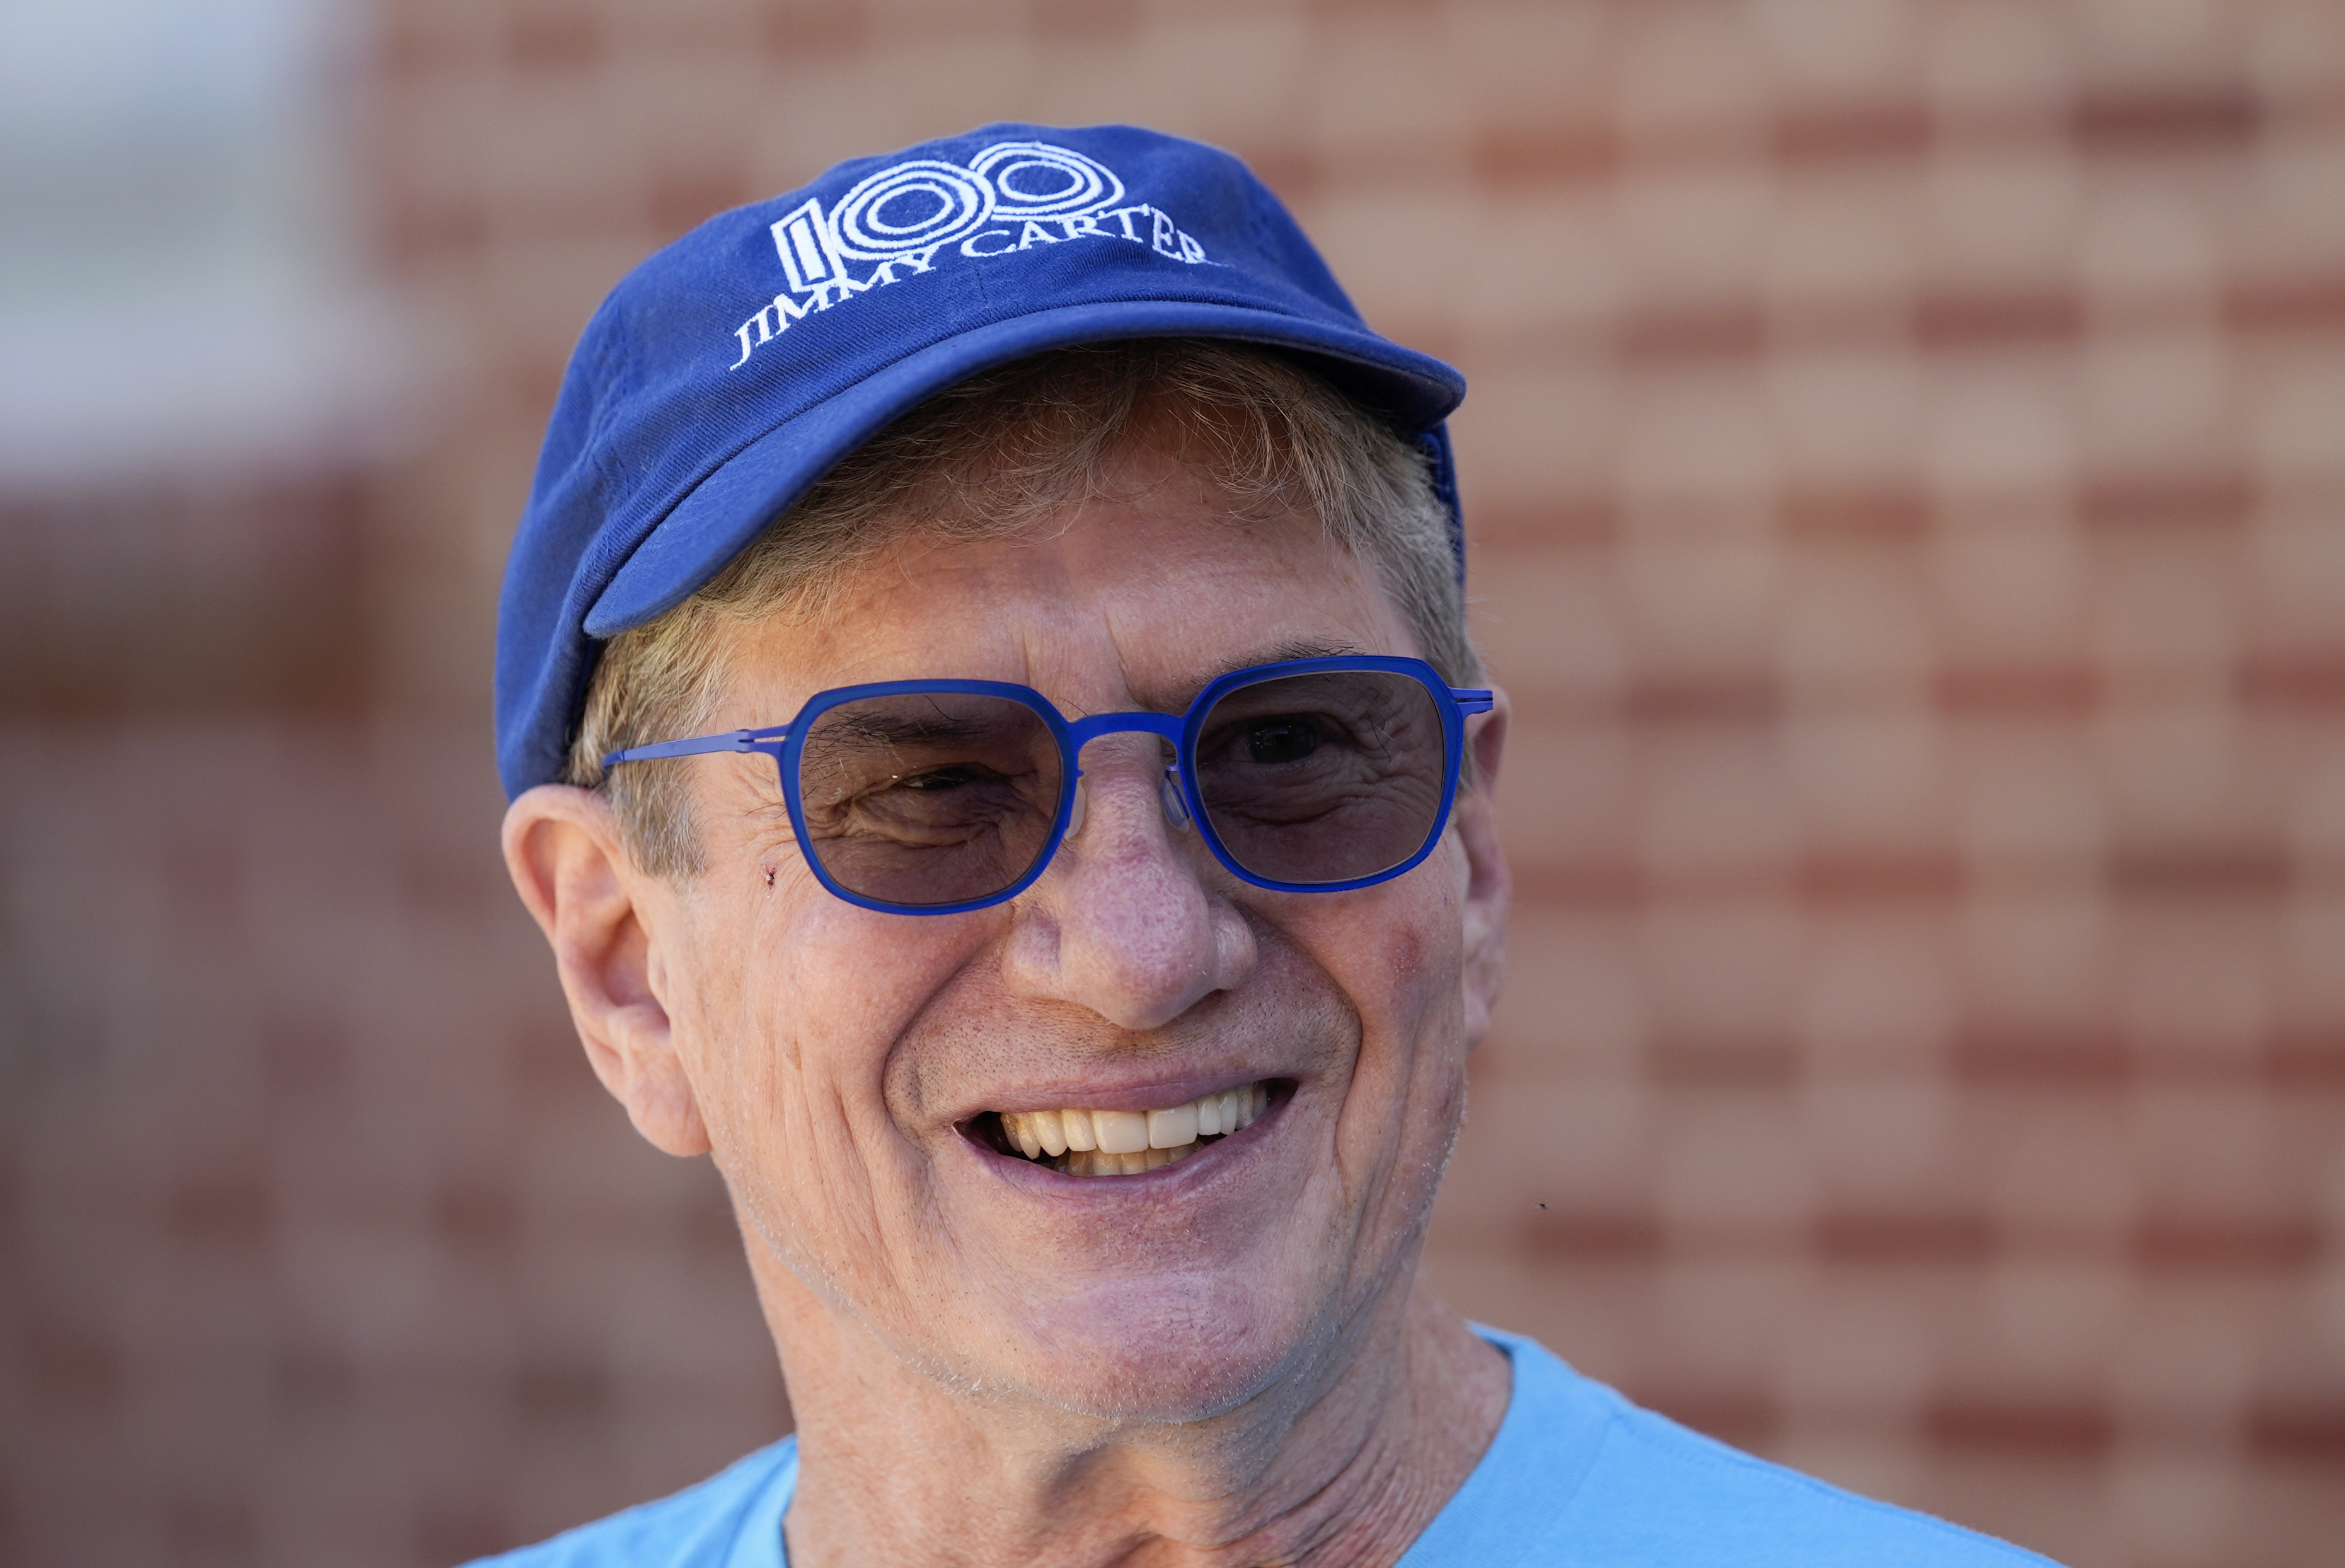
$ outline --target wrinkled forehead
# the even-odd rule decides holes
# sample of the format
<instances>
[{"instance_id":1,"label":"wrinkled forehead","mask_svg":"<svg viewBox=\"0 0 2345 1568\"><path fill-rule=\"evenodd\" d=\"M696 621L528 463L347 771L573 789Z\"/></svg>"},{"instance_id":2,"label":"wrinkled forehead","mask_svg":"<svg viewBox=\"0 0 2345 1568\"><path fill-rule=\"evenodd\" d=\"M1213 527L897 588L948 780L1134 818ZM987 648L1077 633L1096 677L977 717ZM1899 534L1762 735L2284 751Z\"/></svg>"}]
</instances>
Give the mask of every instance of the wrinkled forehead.
<instances>
[{"instance_id":1,"label":"wrinkled forehead","mask_svg":"<svg viewBox=\"0 0 2345 1568\"><path fill-rule=\"evenodd\" d=\"M901 517L887 541L835 578L817 601L739 625L726 655L728 692L769 712L839 685L939 677L1009 680L1031 686L1074 711L1140 707L1169 711L1222 671L1280 658L1350 652L1419 652L1376 572L1306 509L1233 493L1204 467L1160 445L1134 442L1103 467L1086 494L1006 525L969 530L936 518Z\"/></svg>"}]
</instances>

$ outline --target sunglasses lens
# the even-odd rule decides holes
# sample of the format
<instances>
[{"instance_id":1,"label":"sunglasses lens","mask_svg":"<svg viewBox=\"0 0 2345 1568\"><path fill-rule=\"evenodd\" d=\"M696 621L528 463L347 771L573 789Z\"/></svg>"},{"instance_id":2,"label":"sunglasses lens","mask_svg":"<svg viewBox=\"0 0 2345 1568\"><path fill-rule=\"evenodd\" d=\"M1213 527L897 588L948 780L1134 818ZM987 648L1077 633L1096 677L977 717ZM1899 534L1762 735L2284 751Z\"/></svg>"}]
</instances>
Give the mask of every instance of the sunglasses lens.
<instances>
[{"instance_id":1,"label":"sunglasses lens","mask_svg":"<svg viewBox=\"0 0 2345 1568\"><path fill-rule=\"evenodd\" d=\"M1424 848L1438 824L1447 769L1445 736L1433 693L1413 677L1383 671L1342 670L1274 678L1239 687L1217 700L1201 726L1193 762L1207 821L1228 855L1249 872L1268 881L1304 885L1343 882L1376 875L1404 863Z\"/></svg>"},{"instance_id":2,"label":"sunglasses lens","mask_svg":"<svg viewBox=\"0 0 2345 1568\"><path fill-rule=\"evenodd\" d=\"M1053 734L1039 713L1017 701L987 695L928 692L858 699L826 709L808 729L799 761L799 789L809 849L836 884L867 899L908 908L953 904L990 897L1013 885L1030 870L1049 841L1062 788L1062 762Z\"/></svg>"}]
</instances>

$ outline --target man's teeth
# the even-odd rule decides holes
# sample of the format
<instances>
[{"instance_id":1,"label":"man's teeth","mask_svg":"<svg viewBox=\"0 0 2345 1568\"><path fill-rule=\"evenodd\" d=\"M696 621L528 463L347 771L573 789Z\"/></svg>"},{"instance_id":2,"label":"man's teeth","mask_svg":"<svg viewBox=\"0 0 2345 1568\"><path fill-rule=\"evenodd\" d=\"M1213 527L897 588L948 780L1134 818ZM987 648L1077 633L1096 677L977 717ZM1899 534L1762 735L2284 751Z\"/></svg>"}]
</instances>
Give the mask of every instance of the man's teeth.
<instances>
[{"instance_id":1,"label":"man's teeth","mask_svg":"<svg viewBox=\"0 0 2345 1568\"><path fill-rule=\"evenodd\" d=\"M1073 1109L999 1114L1005 1137L1030 1160L1046 1160L1063 1173L1081 1176L1132 1175L1169 1164L1196 1151L1203 1138L1228 1135L1243 1128L1268 1109L1267 1084L1258 1082L1166 1109L1145 1111L1089 1111Z\"/></svg>"}]
</instances>

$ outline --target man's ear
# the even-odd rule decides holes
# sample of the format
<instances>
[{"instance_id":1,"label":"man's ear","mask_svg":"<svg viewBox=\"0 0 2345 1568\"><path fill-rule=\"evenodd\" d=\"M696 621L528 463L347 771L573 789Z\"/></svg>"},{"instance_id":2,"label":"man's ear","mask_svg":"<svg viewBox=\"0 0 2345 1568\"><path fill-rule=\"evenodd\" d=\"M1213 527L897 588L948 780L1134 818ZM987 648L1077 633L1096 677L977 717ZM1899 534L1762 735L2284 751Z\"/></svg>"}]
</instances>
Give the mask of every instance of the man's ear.
<instances>
[{"instance_id":1,"label":"man's ear","mask_svg":"<svg viewBox=\"0 0 2345 1568\"><path fill-rule=\"evenodd\" d=\"M1487 1031L1490 1013L1503 984L1505 970L1505 925L1510 897L1510 879L1497 837L1495 793L1511 710L1505 691L1495 691L1493 708L1476 722L1467 740L1472 759L1471 788L1461 787L1454 815L1467 855L1468 872L1464 908L1464 973L1467 1036L1469 1045L1478 1043Z\"/></svg>"},{"instance_id":2,"label":"man's ear","mask_svg":"<svg viewBox=\"0 0 2345 1568\"><path fill-rule=\"evenodd\" d=\"M550 942L574 1023L594 1069L607 1090L623 1104L640 1135L666 1153L685 1157L709 1151L710 1144L691 1084L675 1047L669 1014L660 996L661 958L643 900L650 887L628 858L613 810L601 796L573 787L548 784L533 788L513 800L503 821L502 844L508 869L520 896Z\"/></svg>"}]
</instances>

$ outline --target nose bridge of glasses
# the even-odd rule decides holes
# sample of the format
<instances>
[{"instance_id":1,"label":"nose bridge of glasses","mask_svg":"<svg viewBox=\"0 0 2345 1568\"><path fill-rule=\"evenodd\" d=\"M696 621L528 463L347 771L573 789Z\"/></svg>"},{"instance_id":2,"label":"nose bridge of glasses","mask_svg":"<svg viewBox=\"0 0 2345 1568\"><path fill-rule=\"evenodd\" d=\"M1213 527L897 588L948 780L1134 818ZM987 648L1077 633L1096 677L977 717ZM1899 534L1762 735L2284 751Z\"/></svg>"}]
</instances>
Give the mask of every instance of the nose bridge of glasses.
<instances>
[{"instance_id":1,"label":"nose bridge of glasses","mask_svg":"<svg viewBox=\"0 0 2345 1568\"><path fill-rule=\"evenodd\" d=\"M1081 759L1084 750L1092 741L1123 734L1153 735L1176 748L1185 722L1183 717L1139 711L1090 716L1067 724L1070 748L1074 763L1069 783L1073 794L1066 836L1072 837L1081 833L1087 816L1088 789ZM1157 790L1168 817L1178 829L1190 826L1188 810L1172 777L1177 764L1167 762Z\"/></svg>"},{"instance_id":2,"label":"nose bridge of glasses","mask_svg":"<svg viewBox=\"0 0 2345 1568\"><path fill-rule=\"evenodd\" d=\"M1183 729L1184 718L1179 716L1143 712L1131 712L1089 716L1068 723L1069 743L1075 759L1077 776L1081 776L1081 754L1092 741L1112 735L1127 733L1151 734L1177 745Z\"/></svg>"}]
</instances>

